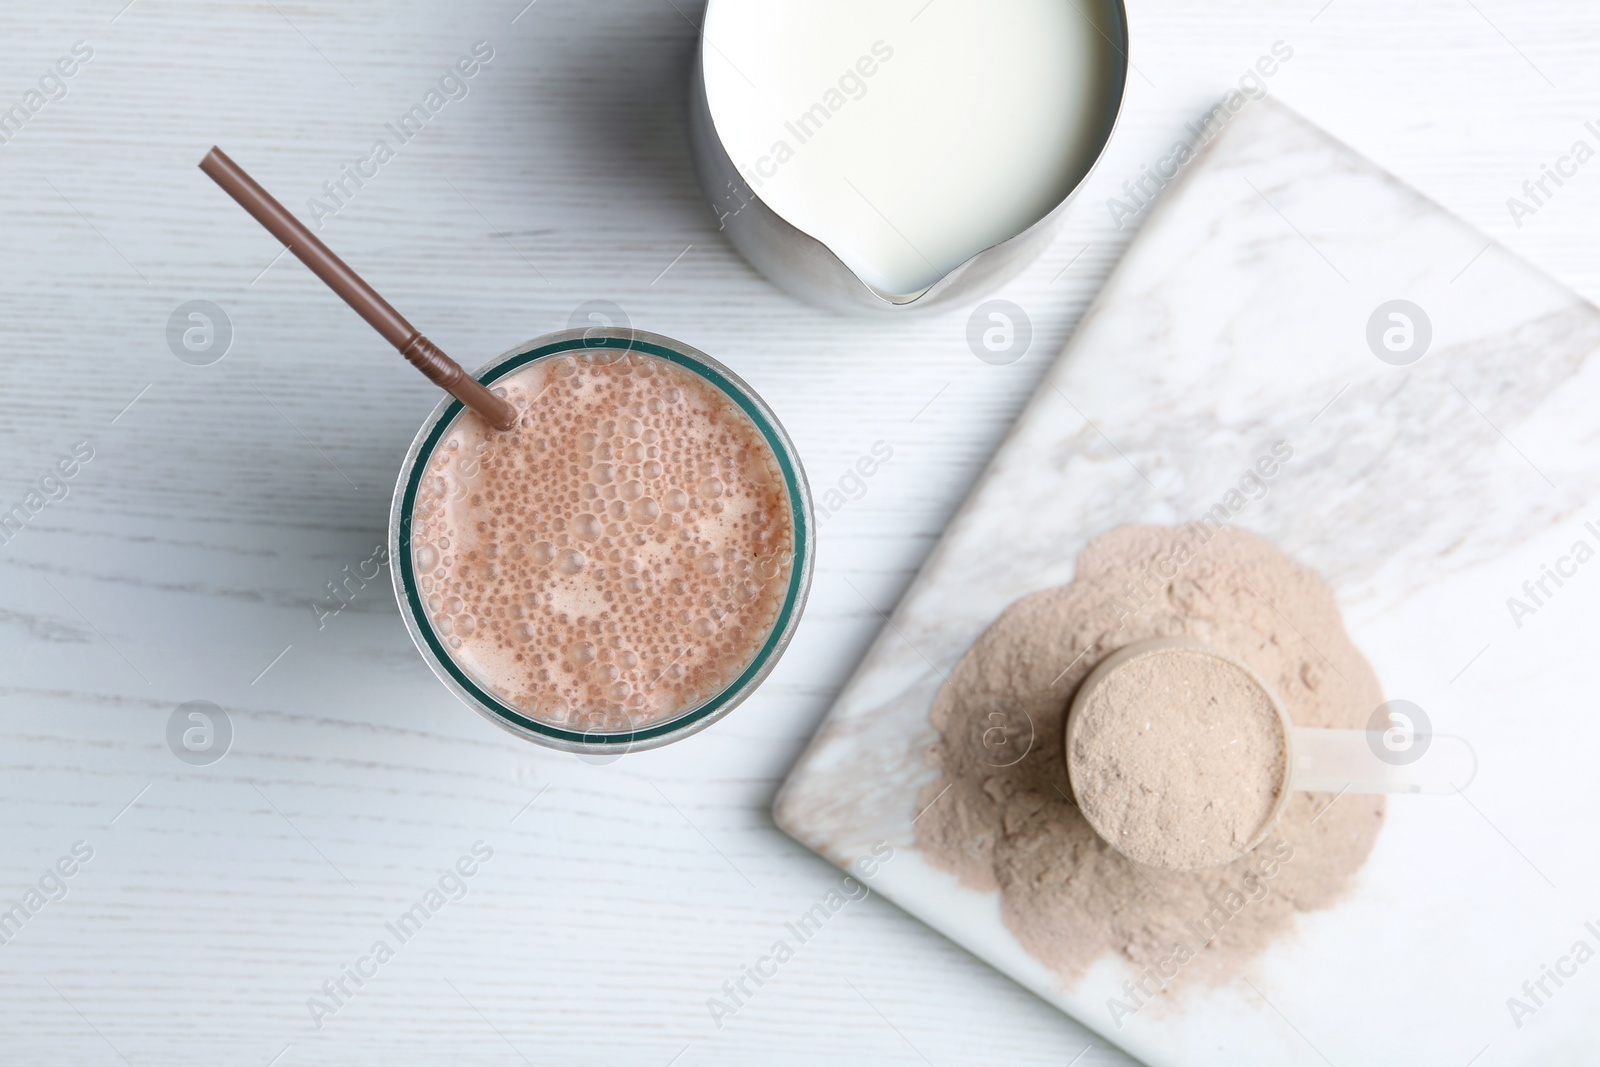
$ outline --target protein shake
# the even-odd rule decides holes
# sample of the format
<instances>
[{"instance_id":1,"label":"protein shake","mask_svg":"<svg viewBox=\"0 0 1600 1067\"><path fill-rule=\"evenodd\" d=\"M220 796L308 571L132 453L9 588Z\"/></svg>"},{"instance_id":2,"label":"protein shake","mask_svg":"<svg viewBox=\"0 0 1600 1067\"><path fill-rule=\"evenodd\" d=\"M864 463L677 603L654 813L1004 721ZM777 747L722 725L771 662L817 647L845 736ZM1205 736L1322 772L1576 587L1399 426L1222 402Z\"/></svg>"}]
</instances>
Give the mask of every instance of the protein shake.
<instances>
[{"instance_id":1,"label":"protein shake","mask_svg":"<svg viewBox=\"0 0 1600 1067\"><path fill-rule=\"evenodd\" d=\"M781 469L762 431L732 398L692 370L641 351L583 350L527 363L494 383L522 415L516 429L500 434L467 412L435 448L417 490L411 540L414 568L427 617L456 663L492 695L540 722L575 730L606 732L636 730L685 714L729 687L754 663L782 611L795 561L795 521Z\"/></svg>"}]
</instances>

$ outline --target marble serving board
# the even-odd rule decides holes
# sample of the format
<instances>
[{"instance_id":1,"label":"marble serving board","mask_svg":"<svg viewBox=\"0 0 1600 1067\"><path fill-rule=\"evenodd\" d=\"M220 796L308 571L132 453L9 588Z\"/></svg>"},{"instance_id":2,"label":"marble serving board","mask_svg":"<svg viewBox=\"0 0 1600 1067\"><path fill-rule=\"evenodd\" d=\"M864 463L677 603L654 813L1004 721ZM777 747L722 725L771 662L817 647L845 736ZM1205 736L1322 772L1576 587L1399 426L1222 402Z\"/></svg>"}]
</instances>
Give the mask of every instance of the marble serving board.
<instances>
[{"instance_id":1,"label":"marble serving board","mask_svg":"<svg viewBox=\"0 0 1600 1067\"><path fill-rule=\"evenodd\" d=\"M1583 941L1600 948L1584 923L1600 919L1600 851L1593 844L1600 799L1600 729L1590 676L1600 644L1600 568L1576 543L1600 549L1600 466L1592 458L1600 400L1600 312L1278 104L1251 102L1169 188L841 695L775 802L775 819L791 836L843 867L888 841L896 853L872 878L873 888L1105 1037L1153 1065L1501 1064L1585 1061L1600 1035L1600 961L1532 1001L1523 987ZM1018 596L1071 580L1075 556L1096 534L1125 523L1186 523L1225 501L1258 457L1280 439L1294 450L1263 499L1247 501L1232 519L1324 574L1389 696L1420 704L1437 732L1464 736L1479 753L1479 775L1460 795L1395 797L1371 857L1337 906L1306 914L1233 982L1115 1022L1107 1003L1137 971L1109 954L1071 986L1029 955L1001 922L997 895L969 890L918 852L913 825L921 790L937 776L924 757L935 736L927 715L938 685L980 633ZM1397 298L1421 308L1409 353L1368 343L1374 310ZM1546 563L1568 574L1539 588Z\"/></svg>"}]
</instances>

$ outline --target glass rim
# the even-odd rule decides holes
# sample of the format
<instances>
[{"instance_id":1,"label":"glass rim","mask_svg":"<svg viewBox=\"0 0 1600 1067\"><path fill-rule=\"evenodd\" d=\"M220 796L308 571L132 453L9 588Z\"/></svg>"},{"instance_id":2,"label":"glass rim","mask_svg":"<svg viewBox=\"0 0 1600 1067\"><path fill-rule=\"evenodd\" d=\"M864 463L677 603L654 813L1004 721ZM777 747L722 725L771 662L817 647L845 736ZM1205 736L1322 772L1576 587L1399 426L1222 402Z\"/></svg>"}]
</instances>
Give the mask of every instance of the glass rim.
<instances>
[{"instance_id":1,"label":"glass rim","mask_svg":"<svg viewBox=\"0 0 1600 1067\"><path fill-rule=\"evenodd\" d=\"M580 754L617 754L654 748L696 733L727 715L762 683L789 645L804 608L811 583L815 551L814 520L810 490L793 443L769 407L752 388L722 363L693 347L666 336L628 328L568 329L539 337L502 352L472 373L485 387L531 363L569 352L638 351L683 367L714 386L747 414L771 449L782 473L793 520L793 562L783 604L768 636L743 672L714 696L669 719L621 733L570 729L536 719L486 691L448 652L424 609L409 547L416 495L426 464L464 410L464 404L448 395L435 407L416 434L401 465L391 505L388 537L391 576L400 612L413 642L436 677L461 701L504 729L541 745Z\"/></svg>"}]
</instances>

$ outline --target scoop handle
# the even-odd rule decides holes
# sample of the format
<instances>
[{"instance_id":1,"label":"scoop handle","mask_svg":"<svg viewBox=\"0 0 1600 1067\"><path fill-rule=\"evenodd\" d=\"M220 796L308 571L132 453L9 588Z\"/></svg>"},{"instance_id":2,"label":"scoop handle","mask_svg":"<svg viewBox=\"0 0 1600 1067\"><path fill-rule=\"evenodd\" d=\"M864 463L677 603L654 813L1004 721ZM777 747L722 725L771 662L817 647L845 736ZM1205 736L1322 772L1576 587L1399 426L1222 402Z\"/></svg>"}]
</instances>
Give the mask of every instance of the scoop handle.
<instances>
[{"instance_id":1,"label":"scoop handle","mask_svg":"<svg viewBox=\"0 0 1600 1067\"><path fill-rule=\"evenodd\" d=\"M1451 735L1294 727L1291 732L1291 790L1304 792L1403 793L1449 794L1465 789L1476 775L1478 762L1475 750L1465 739Z\"/></svg>"}]
</instances>

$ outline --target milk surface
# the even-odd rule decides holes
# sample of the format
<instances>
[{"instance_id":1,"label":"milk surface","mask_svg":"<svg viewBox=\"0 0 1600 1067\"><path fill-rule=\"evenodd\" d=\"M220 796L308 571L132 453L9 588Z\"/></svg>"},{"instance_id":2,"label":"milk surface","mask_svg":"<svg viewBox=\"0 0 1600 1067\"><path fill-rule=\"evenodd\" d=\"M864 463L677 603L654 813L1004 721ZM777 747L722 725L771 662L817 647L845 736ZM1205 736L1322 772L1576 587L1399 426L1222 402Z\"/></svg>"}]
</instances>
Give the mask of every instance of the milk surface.
<instances>
[{"instance_id":1,"label":"milk surface","mask_svg":"<svg viewBox=\"0 0 1600 1067\"><path fill-rule=\"evenodd\" d=\"M1092 165L1114 106L1115 72L1121 58L1107 39L1109 18L1102 2L1065 0L710 0L704 27L705 82L712 118L730 156L763 201L789 222L823 242L862 279L888 295L915 295L974 254L1023 230L1057 207Z\"/></svg>"}]
</instances>

